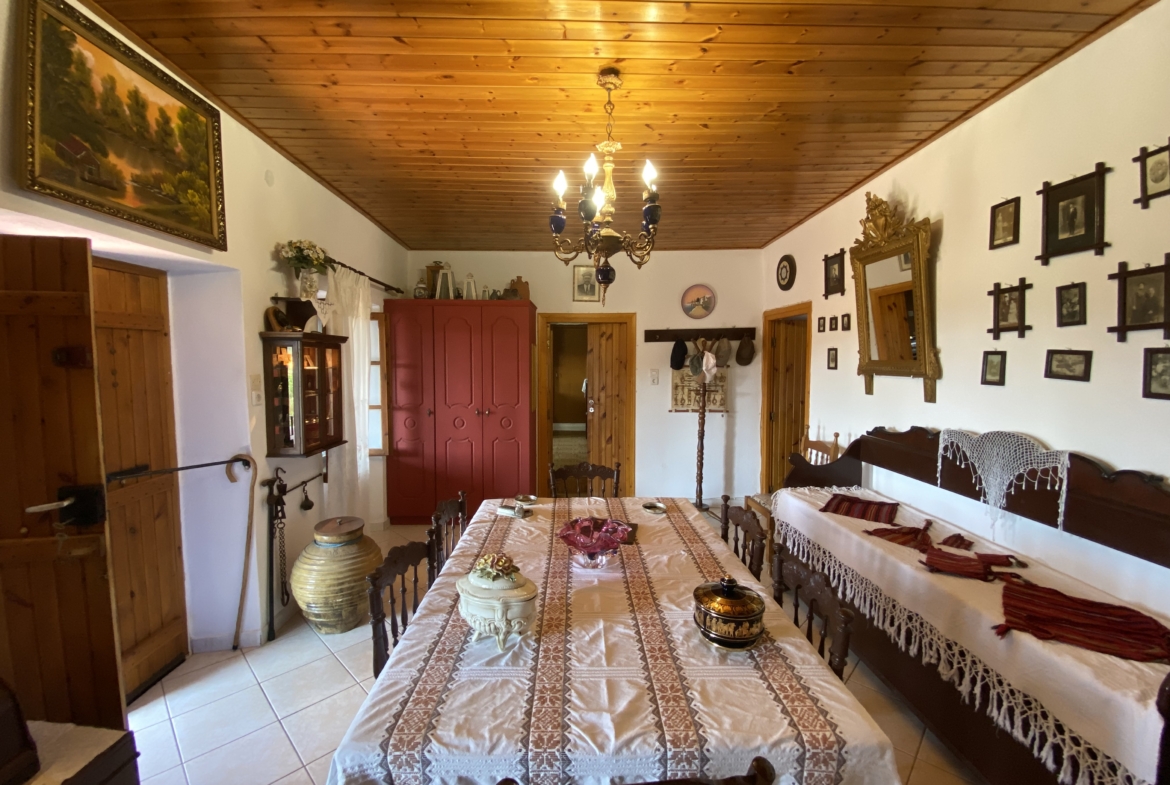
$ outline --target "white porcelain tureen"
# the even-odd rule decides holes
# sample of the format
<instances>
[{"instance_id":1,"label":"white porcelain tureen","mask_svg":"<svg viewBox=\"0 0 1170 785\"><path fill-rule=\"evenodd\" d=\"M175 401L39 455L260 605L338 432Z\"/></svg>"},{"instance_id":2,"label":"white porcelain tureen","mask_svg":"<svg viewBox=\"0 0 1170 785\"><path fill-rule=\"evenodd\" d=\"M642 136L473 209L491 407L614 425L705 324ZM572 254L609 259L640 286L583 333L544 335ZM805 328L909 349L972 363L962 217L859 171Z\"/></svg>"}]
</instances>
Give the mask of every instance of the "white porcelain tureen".
<instances>
[{"instance_id":1,"label":"white porcelain tureen","mask_svg":"<svg viewBox=\"0 0 1170 785\"><path fill-rule=\"evenodd\" d=\"M523 634L529 628L535 615L536 584L521 574L510 557L502 553L490 553L479 558L470 573L460 578L457 583L460 613L474 631L473 642L483 635L495 637L499 649L503 652L505 643L510 633Z\"/></svg>"}]
</instances>

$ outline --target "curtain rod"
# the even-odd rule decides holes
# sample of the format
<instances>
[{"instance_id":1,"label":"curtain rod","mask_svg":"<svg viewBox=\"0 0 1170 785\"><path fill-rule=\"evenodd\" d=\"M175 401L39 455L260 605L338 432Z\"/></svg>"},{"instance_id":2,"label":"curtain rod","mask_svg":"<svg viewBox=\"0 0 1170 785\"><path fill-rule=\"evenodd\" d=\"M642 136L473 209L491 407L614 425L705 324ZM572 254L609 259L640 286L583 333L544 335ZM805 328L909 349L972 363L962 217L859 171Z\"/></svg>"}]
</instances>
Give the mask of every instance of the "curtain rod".
<instances>
[{"instance_id":1,"label":"curtain rod","mask_svg":"<svg viewBox=\"0 0 1170 785\"><path fill-rule=\"evenodd\" d=\"M384 282L369 275L358 269L339 261L333 260L333 264L343 268L347 269L365 277L373 283L382 287L384 290L401 294L405 294L404 290Z\"/></svg>"}]
</instances>

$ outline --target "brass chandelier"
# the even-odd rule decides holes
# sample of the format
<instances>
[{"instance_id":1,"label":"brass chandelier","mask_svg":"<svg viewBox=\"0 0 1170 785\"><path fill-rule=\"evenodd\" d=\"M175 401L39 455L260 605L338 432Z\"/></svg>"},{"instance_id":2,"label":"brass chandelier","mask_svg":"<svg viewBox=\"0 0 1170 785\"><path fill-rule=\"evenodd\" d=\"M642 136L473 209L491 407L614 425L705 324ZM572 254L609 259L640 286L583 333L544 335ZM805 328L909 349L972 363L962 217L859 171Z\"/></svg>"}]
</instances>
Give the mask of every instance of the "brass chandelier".
<instances>
[{"instance_id":1,"label":"brass chandelier","mask_svg":"<svg viewBox=\"0 0 1170 785\"><path fill-rule=\"evenodd\" d=\"M558 197L548 221L554 237L554 253L566 266L584 252L593 262L596 280L601 290L601 302L604 307L606 290L616 277L616 272L609 262L610 257L623 250L639 269L648 261L654 245L661 212L654 180L658 174L648 159L643 170L644 189L641 230L637 237L618 232L612 228L616 197L612 174L614 168L613 155L621 149L621 144L613 139L613 112L612 91L621 87L620 72L613 67L600 70L596 83L606 91L607 139L597 144L596 149L604 155L604 181L602 185L594 185L599 168L596 156L591 153L584 166L586 183L581 186L578 213L583 223L583 236L574 242L562 237L567 221L563 197L568 185L564 172L560 170L552 186Z\"/></svg>"}]
</instances>

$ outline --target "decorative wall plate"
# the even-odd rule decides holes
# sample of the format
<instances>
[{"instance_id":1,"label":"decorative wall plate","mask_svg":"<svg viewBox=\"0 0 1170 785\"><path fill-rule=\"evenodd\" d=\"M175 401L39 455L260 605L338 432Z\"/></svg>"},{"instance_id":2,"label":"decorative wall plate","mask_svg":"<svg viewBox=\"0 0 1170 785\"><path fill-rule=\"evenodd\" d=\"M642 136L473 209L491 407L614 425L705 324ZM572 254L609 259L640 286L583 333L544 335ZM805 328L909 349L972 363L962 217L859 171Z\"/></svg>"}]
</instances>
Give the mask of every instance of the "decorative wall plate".
<instances>
[{"instance_id":1,"label":"decorative wall plate","mask_svg":"<svg viewBox=\"0 0 1170 785\"><path fill-rule=\"evenodd\" d=\"M711 287L701 284L696 284L687 288L684 292L681 299L681 306L684 313L692 319L702 319L709 315L716 308L716 295Z\"/></svg>"},{"instance_id":2,"label":"decorative wall plate","mask_svg":"<svg viewBox=\"0 0 1170 785\"><path fill-rule=\"evenodd\" d=\"M795 260L793 256L789 254L785 254L779 260L776 271L776 278L779 288L784 291L790 290L794 284L796 276L797 268Z\"/></svg>"}]
</instances>

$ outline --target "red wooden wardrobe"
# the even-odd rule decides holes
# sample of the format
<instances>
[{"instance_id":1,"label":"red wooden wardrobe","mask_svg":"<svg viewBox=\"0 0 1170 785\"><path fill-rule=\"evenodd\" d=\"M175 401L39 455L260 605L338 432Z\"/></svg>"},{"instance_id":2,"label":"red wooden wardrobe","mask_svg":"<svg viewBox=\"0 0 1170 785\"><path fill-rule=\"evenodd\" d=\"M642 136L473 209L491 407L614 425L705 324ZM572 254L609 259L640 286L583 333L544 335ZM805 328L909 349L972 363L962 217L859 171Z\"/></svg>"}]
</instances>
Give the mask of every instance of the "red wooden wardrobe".
<instances>
[{"instance_id":1,"label":"red wooden wardrobe","mask_svg":"<svg viewBox=\"0 0 1170 785\"><path fill-rule=\"evenodd\" d=\"M386 300L390 429L386 464L388 516L393 524L426 523L439 500L453 497L461 490L467 493L469 514L485 499L535 493L535 417L531 367L535 334L535 305L526 301Z\"/></svg>"}]
</instances>

